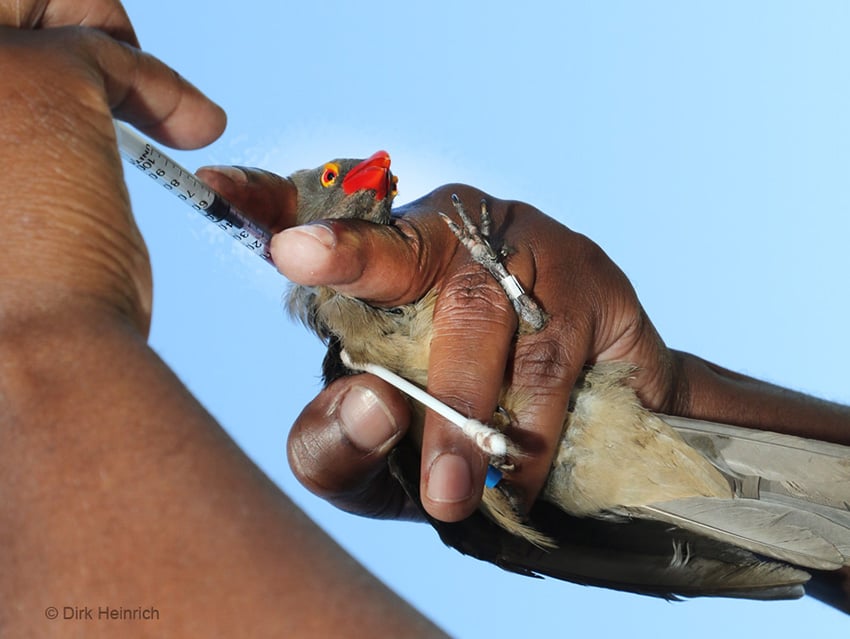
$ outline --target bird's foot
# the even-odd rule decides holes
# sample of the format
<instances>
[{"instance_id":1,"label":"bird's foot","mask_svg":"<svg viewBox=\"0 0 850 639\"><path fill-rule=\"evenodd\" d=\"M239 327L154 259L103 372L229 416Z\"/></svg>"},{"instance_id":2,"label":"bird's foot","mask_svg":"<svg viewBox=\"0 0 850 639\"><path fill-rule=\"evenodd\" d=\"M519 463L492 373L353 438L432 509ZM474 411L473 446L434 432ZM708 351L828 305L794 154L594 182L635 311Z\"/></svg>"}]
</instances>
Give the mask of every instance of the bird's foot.
<instances>
[{"instance_id":1,"label":"bird's foot","mask_svg":"<svg viewBox=\"0 0 850 639\"><path fill-rule=\"evenodd\" d=\"M463 225L459 225L442 212L440 214L463 246L467 249L474 260L486 268L499 283L514 307L520 322L520 331L526 333L538 332L546 325L547 315L538 304L523 288L515 276L508 271L502 262L506 252L496 252L490 241L491 218L486 199L481 199L480 225L476 225L469 216L456 193L451 195L452 203Z\"/></svg>"}]
</instances>

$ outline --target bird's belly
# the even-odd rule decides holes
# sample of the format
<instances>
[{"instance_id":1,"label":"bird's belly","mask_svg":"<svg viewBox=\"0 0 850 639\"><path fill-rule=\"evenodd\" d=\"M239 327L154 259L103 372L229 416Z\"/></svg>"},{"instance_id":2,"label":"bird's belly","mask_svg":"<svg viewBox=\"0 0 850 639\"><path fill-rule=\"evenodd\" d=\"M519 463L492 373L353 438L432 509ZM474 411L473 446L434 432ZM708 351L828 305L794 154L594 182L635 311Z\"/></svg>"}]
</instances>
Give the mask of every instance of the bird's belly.
<instances>
[{"instance_id":1,"label":"bird's belly","mask_svg":"<svg viewBox=\"0 0 850 639\"><path fill-rule=\"evenodd\" d=\"M342 345L353 361L367 362L385 367L412 382L424 387L426 383L431 339L433 310L436 293L431 292L416 303L388 311L371 307L357 300L340 296L334 302L334 307L328 306L325 310L324 322L341 339Z\"/></svg>"},{"instance_id":2,"label":"bird's belly","mask_svg":"<svg viewBox=\"0 0 850 639\"><path fill-rule=\"evenodd\" d=\"M575 516L597 515L608 511L695 496L732 497L732 492L727 481L707 460L693 449L666 423L642 407L626 380L632 369L623 365L597 365L588 371L583 384L574 393L574 408L571 412L542 497ZM426 385L435 295L433 291L417 303L387 312L341 296L323 305L324 321L341 338L343 346L354 361L366 361L386 367L422 387ZM410 429L413 439L419 444L424 413L417 412ZM508 388L503 396L503 405L510 410L513 401L523 402Z\"/></svg>"},{"instance_id":3,"label":"bird's belly","mask_svg":"<svg viewBox=\"0 0 850 639\"><path fill-rule=\"evenodd\" d=\"M625 385L622 367L597 367L588 373L585 385L576 391L574 409L568 418L567 425L542 498L557 504L569 514L581 516L693 496L732 497L732 491L727 481L707 460L693 449L669 426L658 417L640 405L631 388Z\"/></svg>"}]
</instances>

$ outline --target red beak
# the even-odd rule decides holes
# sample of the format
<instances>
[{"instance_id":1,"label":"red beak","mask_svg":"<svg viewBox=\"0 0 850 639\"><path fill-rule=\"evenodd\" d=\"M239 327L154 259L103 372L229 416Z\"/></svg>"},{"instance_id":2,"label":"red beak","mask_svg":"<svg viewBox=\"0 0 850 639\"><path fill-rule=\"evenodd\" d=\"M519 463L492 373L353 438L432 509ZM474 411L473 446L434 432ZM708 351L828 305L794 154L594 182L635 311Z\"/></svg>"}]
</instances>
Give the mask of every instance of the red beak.
<instances>
[{"instance_id":1,"label":"red beak","mask_svg":"<svg viewBox=\"0 0 850 639\"><path fill-rule=\"evenodd\" d=\"M369 158L358 164L349 171L342 182L343 191L347 194L351 194L363 189L376 191L376 200L381 200L395 190L394 180L390 170L391 159L387 151L378 151Z\"/></svg>"}]
</instances>

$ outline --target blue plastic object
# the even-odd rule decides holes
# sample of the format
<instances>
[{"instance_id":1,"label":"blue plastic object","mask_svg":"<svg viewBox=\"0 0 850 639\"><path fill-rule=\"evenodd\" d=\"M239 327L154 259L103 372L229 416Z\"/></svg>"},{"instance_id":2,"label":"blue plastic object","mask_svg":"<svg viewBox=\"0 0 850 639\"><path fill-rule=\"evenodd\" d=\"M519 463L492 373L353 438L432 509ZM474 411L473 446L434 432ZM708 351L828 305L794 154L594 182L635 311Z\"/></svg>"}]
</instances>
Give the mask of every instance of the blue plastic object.
<instances>
[{"instance_id":1,"label":"blue plastic object","mask_svg":"<svg viewBox=\"0 0 850 639\"><path fill-rule=\"evenodd\" d=\"M485 486L488 488L494 488L499 482L502 478L502 473L497 469L491 465L488 468L485 480Z\"/></svg>"}]
</instances>

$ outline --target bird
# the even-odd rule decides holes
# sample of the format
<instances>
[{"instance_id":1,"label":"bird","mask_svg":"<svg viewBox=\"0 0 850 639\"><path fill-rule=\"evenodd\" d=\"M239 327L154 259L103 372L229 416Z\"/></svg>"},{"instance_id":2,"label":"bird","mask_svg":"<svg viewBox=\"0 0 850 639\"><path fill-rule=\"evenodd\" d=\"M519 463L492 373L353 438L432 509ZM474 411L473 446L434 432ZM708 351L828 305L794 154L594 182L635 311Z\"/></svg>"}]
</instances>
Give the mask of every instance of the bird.
<instances>
[{"instance_id":1,"label":"bird","mask_svg":"<svg viewBox=\"0 0 850 639\"><path fill-rule=\"evenodd\" d=\"M449 523L436 520L423 510L419 494L419 449L425 408L417 407L410 433L389 456L390 470L446 544L461 552L524 575L541 576L670 599L716 596L771 600L796 598L828 581L850 565L850 447L736 426L658 414L643 407L628 381L638 372L630 363L599 363L586 367L573 392L560 443L543 491L527 513L520 513L507 480L485 488L480 509L464 521ZM287 295L288 311L329 346L322 366L325 383L363 369L358 363L369 363L388 370L420 388L426 388L430 338L436 293L433 289L414 302L390 309L378 308L325 286L292 285ZM297 191L296 221L299 225L326 218L355 218L378 224L393 224L392 202L398 191L388 152L380 151L365 159L338 159L288 176ZM460 243L499 281L518 313L520 332L539 331L548 319L544 310L507 270L502 262L507 249L494 247L490 239L491 222L486 197L480 201L480 220L475 224L459 197L451 197L459 222L440 212ZM483 425L484 440L500 434L526 399L506 384L492 425ZM523 454L511 443L486 449L496 470L509 478L512 457Z\"/></svg>"}]
</instances>

